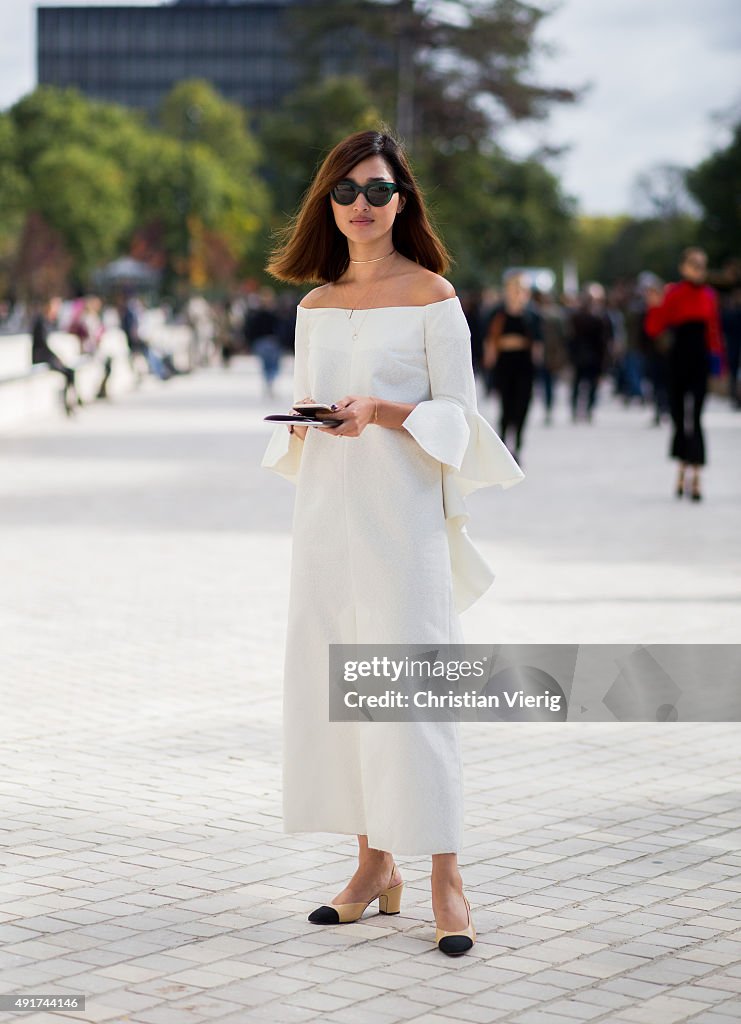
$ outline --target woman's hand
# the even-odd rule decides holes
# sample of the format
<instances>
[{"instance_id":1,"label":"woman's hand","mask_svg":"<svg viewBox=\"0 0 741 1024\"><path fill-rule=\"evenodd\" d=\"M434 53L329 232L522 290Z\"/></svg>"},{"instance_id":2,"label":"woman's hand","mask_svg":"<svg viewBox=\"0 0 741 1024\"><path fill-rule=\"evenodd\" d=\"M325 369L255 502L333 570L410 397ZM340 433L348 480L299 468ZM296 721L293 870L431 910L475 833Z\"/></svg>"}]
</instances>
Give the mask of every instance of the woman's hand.
<instances>
[{"instance_id":1,"label":"woman's hand","mask_svg":"<svg viewBox=\"0 0 741 1024\"><path fill-rule=\"evenodd\" d=\"M294 433L302 440L304 440L309 427L289 423L288 425L290 433ZM299 403L312 402L315 400L310 396L306 396L305 398L298 400ZM295 414L295 410L293 407L289 410L289 414Z\"/></svg>"},{"instance_id":2,"label":"woman's hand","mask_svg":"<svg viewBox=\"0 0 741 1024\"><path fill-rule=\"evenodd\" d=\"M327 414L328 418L341 419L342 423L335 427L321 427L315 428L328 435L358 437L367 425L374 420L376 408L376 399L368 396L349 395L344 397L336 402L337 410Z\"/></svg>"}]
</instances>

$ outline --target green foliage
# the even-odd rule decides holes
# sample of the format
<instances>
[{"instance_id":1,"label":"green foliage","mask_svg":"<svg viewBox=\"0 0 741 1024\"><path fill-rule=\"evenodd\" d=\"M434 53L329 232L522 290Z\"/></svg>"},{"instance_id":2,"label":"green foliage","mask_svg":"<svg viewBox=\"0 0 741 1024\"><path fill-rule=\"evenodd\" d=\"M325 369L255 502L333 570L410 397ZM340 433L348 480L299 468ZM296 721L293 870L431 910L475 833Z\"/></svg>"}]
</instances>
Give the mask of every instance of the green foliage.
<instances>
[{"instance_id":1,"label":"green foliage","mask_svg":"<svg viewBox=\"0 0 741 1024\"><path fill-rule=\"evenodd\" d=\"M163 119L171 134L153 129L140 114L116 105L90 101L77 90L41 87L25 97L0 118L0 211L4 214L2 231L9 231L16 211L15 234L19 235L24 221L34 213L57 234L74 260L75 276L82 283L96 266L122 251L138 248L141 236L156 240L143 255L174 273L177 267L186 276L191 248L191 229L208 232L211 245L226 251L235 267L255 261L261 227L270 212L269 190L255 171L262 151L246 127L244 111L220 98L206 83L185 83L176 87L164 103ZM180 130L197 106L199 113L195 131L184 138Z\"/></svg>"},{"instance_id":2,"label":"green foliage","mask_svg":"<svg viewBox=\"0 0 741 1024\"><path fill-rule=\"evenodd\" d=\"M706 246L712 261L719 263L741 255L741 142L741 121L734 127L730 144L715 152L687 174L687 187L704 209L700 228L700 242Z\"/></svg>"},{"instance_id":3,"label":"green foliage","mask_svg":"<svg viewBox=\"0 0 741 1024\"><path fill-rule=\"evenodd\" d=\"M62 144L74 144L88 151L97 153L114 161L127 174L134 173L149 131L141 114L118 105L90 100L77 89L40 86L17 102L9 112L16 130L18 143L17 155L20 167L29 168L52 146Z\"/></svg>"},{"instance_id":4,"label":"green foliage","mask_svg":"<svg viewBox=\"0 0 741 1024\"><path fill-rule=\"evenodd\" d=\"M504 269L510 265L549 265L557 268L568 251L574 202L562 194L558 181L550 171L535 159L513 160L497 149L487 152L471 148L449 153L429 151L415 160L431 214L455 260L451 275L463 287L479 287L498 282Z\"/></svg>"},{"instance_id":5,"label":"green foliage","mask_svg":"<svg viewBox=\"0 0 741 1024\"><path fill-rule=\"evenodd\" d=\"M292 6L288 13L288 35L293 41L292 58L301 69L304 83L320 81L329 68L344 75L361 65L364 79L380 104L384 118L392 118L409 151L416 155L418 145L427 140L446 142L457 137L474 147L507 122L544 117L552 104L575 102L579 92L567 87L536 83L532 74L538 27L549 12L523 0L449 0L441 5L424 0L399 0L391 5L384 0L337 0L330 4L311 3Z\"/></svg>"},{"instance_id":6,"label":"green foliage","mask_svg":"<svg viewBox=\"0 0 741 1024\"><path fill-rule=\"evenodd\" d=\"M270 215L272 197L268 186L257 170L264 155L263 146L249 130L245 109L222 98L209 83L199 80L186 80L177 84L163 101L159 123L165 132L183 153L178 167L170 149L167 178L159 183L159 192L170 190L169 212L177 211L181 235L186 218L195 216L200 224L216 233L236 259L243 272L253 271L263 263L264 230ZM177 238L178 227L171 216L167 237Z\"/></svg>"},{"instance_id":7,"label":"green foliage","mask_svg":"<svg viewBox=\"0 0 741 1024\"><path fill-rule=\"evenodd\" d=\"M261 147L255 137L250 134L247 124L246 112L242 107L223 98L208 82L201 80L184 80L174 86L163 102L158 122L165 133L184 142L199 142L209 149L235 177L253 175L262 157Z\"/></svg>"},{"instance_id":8,"label":"green foliage","mask_svg":"<svg viewBox=\"0 0 741 1024\"><path fill-rule=\"evenodd\" d=\"M676 278L678 257L684 247L696 242L698 221L683 213L666 219L656 218L637 219L626 216L612 217L583 217L579 219L574 251L581 280L598 280L609 284L620 278L634 277L646 270L651 270L665 280Z\"/></svg>"},{"instance_id":9,"label":"green foliage","mask_svg":"<svg viewBox=\"0 0 741 1024\"><path fill-rule=\"evenodd\" d=\"M399 83L370 62L362 75L320 75L318 63L276 112L260 114L251 130L247 113L201 81L180 82L164 100L159 127L149 125L142 114L116 105L91 101L75 89L37 88L0 116L0 274L7 287L16 256L39 281L50 277L37 264L47 249L58 270L72 257L76 281L84 283L92 268L127 250L199 285L247 274L266 280L263 267L276 227L295 211L317 167L330 148L352 131L395 123ZM677 203L648 208L644 217L576 218L575 200L565 195L543 152L514 160L490 140L491 115L474 110L473 96L498 91L501 117L537 117L555 97L552 90L532 91L525 81L533 34L542 12L514 0L485 4L457 3L460 24L445 22L427 6L405 3L406 29L421 45L414 63L415 145L410 155L433 219L454 257L451 279L462 288L494 283L508 264L539 264L558 268L565 257L576 259L581 279L613 280L651 269L668 279L676 274L677 255L685 245L701 242L715 263L737 255L741 226L741 124L734 129L732 141L686 174L687 187L703 209L700 221ZM334 30L342 35L356 64L365 39L352 4L336 4ZM393 18L375 2L371 13L385 16L365 24L379 54L394 46ZM428 48L435 45L455 56L453 70L443 71ZM323 18L322 11L294 12L296 18ZM55 242L33 248L33 232ZM664 182L647 178L651 197ZM495 46L492 26L500 27Z\"/></svg>"},{"instance_id":10,"label":"green foliage","mask_svg":"<svg viewBox=\"0 0 741 1024\"><path fill-rule=\"evenodd\" d=\"M20 168L20 162L18 158L18 140L15 126L8 113L1 113L0 118L0 231L7 230L8 221L19 219L28 200L28 184Z\"/></svg>"},{"instance_id":11,"label":"green foliage","mask_svg":"<svg viewBox=\"0 0 741 1024\"><path fill-rule=\"evenodd\" d=\"M60 234L77 263L78 273L84 277L102 260L112 258L116 253L119 241L132 222L133 210L128 182L125 175L110 158L72 143L62 144L57 143L36 159L31 169L30 178L37 207L47 222Z\"/></svg>"},{"instance_id":12,"label":"green foliage","mask_svg":"<svg viewBox=\"0 0 741 1024\"><path fill-rule=\"evenodd\" d=\"M571 254L576 263L581 282L605 279L605 253L615 245L616 240L632 221L628 215L608 216L583 216L578 217L575 224L574 239Z\"/></svg>"},{"instance_id":13,"label":"green foliage","mask_svg":"<svg viewBox=\"0 0 741 1024\"><path fill-rule=\"evenodd\" d=\"M15 126L8 113L1 113L0 118L0 251L6 252L21 229L25 210L29 200L29 188L27 180L21 170L18 155L18 140Z\"/></svg>"}]
</instances>

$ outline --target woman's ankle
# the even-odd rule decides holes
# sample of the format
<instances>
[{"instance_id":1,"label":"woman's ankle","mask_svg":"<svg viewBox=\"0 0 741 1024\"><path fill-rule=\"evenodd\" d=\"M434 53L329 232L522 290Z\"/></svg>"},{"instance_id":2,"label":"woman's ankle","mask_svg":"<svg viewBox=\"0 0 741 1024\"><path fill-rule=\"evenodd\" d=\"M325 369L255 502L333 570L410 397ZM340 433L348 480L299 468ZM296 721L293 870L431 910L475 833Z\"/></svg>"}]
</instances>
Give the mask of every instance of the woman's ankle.
<instances>
[{"instance_id":1,"label":"woman's ankle","mask_svg":"<svg viewBox=\"0 0 741 1024\"><path fill-rule=\"evenodd\" d=\"M456 866L452 868L442 868L437 870L433 870L431 876L431 882L432 886L439 887L452 886L459 889L463 884L463 880L460 871Z\"/></svg>"},{"instance_id":2,"label":"woman's ankle","mask_svg":"<svg viewBox=\"0 0 741 1024\"><path fill-rule=\"evenodd\" d=\"M371 867L383 868L386 867L390 870L394 862L393 854L384 851L372 850L359 851L358 858L358 864L360 868Z\"/></svg>"}]
</instances>

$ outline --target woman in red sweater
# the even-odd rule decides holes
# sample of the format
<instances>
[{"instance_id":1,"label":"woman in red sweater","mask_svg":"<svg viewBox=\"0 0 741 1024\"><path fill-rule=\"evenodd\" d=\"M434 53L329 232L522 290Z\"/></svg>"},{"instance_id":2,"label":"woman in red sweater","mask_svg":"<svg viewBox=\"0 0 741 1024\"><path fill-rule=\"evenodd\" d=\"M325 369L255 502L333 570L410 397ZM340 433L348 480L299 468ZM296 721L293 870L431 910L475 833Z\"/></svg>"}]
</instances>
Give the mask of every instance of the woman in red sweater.
<instances>
[{"instance_id":1,"label":"woman in red sweater","mask_svg":"<svg viewBox=\"0 0 741 1024\"><path fill-rule=\"evenodd\" d=\"M672 344L667 356L669 401L674 428L670 454L680 462L676 494L680 498L684 491L684 475L687 464L693 468L691 497L696 501L701 500L699 469L706 462L705 445L701 422L702 409L707 391L707 380L713 355L719 357L722 373L724 352L716 292L705 284L708 257L702 249L692 247L684 250L679 268L683 280L667 286L662 296L656 292L648 297L649 305L644 324L647 334L654 338L668 328L673 336Z\"/></svg>"}]
</instances>

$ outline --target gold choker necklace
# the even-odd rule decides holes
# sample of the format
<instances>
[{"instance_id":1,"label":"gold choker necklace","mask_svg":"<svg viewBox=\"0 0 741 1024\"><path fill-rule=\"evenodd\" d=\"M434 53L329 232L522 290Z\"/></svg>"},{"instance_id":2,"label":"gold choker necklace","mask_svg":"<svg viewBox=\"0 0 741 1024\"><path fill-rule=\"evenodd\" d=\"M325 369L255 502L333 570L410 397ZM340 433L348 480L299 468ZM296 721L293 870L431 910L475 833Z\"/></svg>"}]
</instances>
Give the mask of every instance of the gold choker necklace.
<instances>
[{"instance_id":1,"label":"gold choker necklace","mask_svg":"<svg viewBox=\"0 0 741 1024\"><path fill-rule=\"evenodd\" d=\"M369 260L360 261L351 259L350 258L349 262L354 263L358 263L360 264L374 262L384 259L393 254L397 250L392 249L390 253L384 255L384 256Z\"/></svg>"}]
</instances>

